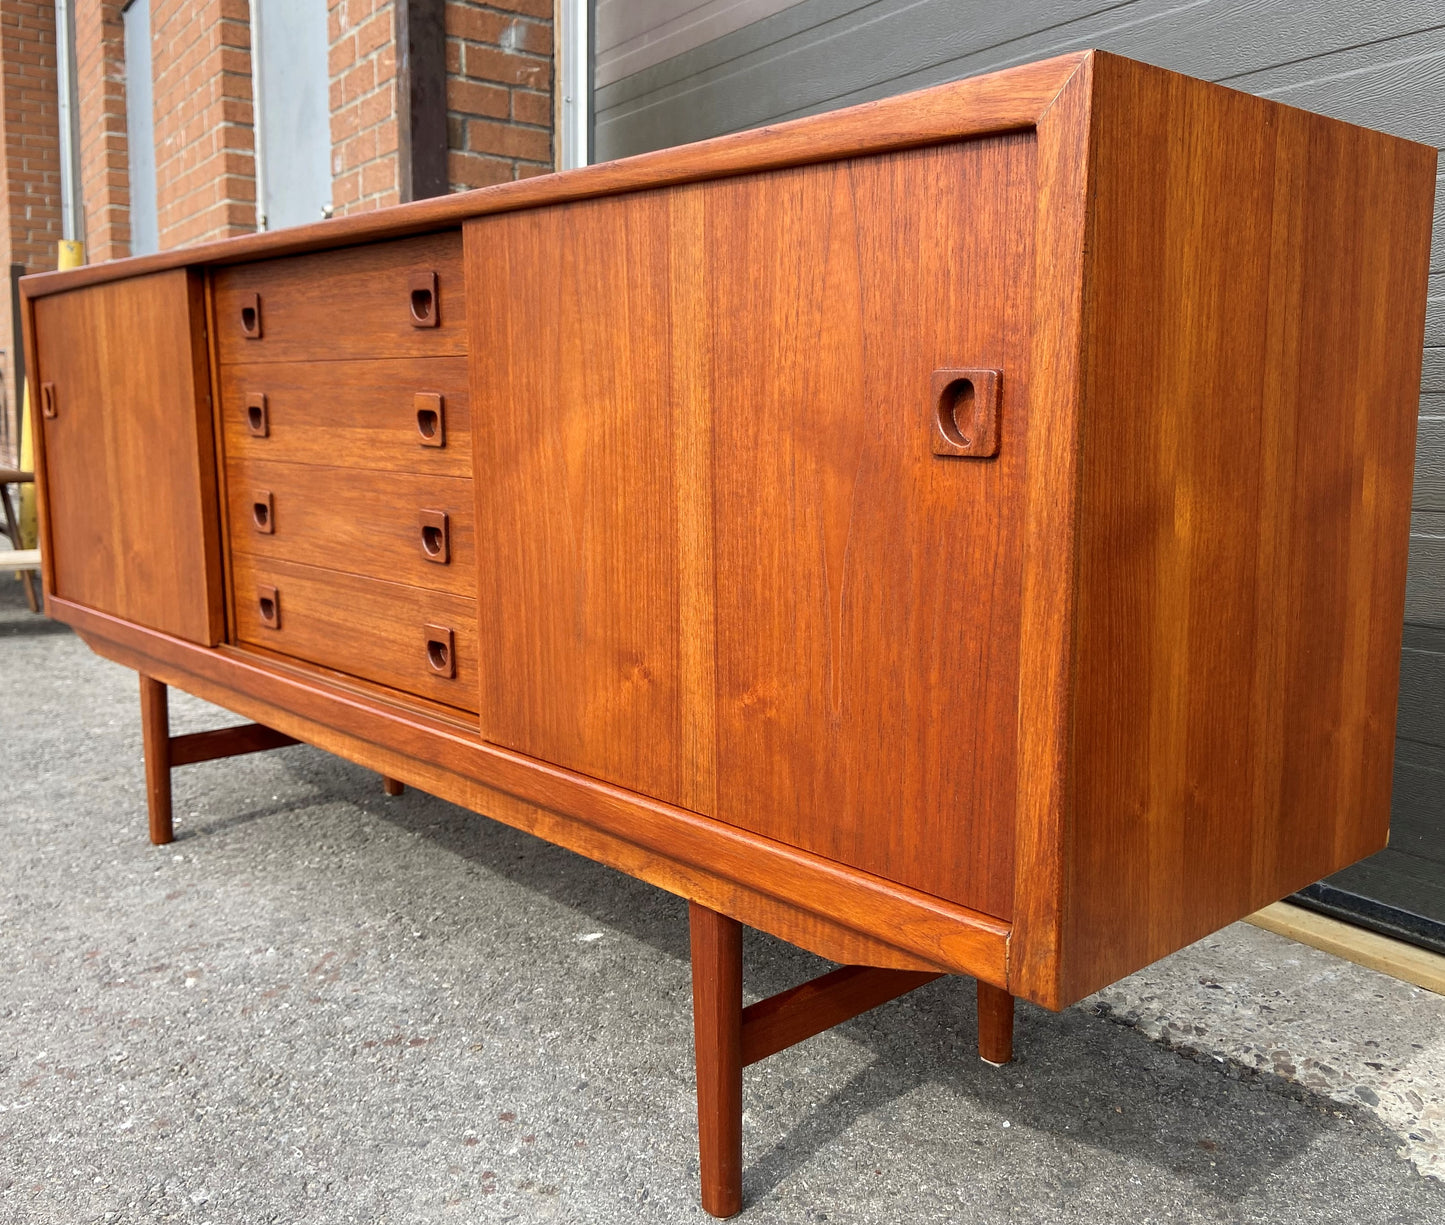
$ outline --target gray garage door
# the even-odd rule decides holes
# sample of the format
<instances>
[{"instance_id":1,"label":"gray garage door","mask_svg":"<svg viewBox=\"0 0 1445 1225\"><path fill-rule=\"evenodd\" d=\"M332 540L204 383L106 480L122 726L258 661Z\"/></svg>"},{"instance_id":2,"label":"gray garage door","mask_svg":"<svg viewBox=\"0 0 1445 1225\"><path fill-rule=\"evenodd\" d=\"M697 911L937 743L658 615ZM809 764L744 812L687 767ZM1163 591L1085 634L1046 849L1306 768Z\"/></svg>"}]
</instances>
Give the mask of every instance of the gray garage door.
<instances>
[{"instance_id":1,"label":"gray garage door","mask_svg":"<svg viewBox=\"0 0 1445 1225\"><path fill-rule=\"evenodd\" d=\"M1095 46L1437 146L1445 145L1445 7L1440 0L1305 2L1294 0L1130 0L1124 3L1095 0L872 0L597 0L595 29L594 160L603 160L822 111L1073 50ZM1390 849L1306 891L1305 901L1445 950L1445 232L1438 190L1414 502Z\"/></svg>"}]
</instances>

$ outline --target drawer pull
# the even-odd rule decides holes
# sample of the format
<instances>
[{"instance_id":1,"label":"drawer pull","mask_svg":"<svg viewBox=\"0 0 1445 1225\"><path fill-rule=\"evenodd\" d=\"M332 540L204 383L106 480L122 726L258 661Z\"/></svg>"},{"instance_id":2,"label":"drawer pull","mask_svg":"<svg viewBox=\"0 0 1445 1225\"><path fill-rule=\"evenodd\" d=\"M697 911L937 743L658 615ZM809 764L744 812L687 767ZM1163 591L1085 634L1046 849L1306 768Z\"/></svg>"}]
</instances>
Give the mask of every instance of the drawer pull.
<instances>
[{"instance_id":1,"label":"drawer pull","mask_svg":"<svg viewBox=\"0 0 1445 1225\"><path fill-rule=\"evenodd\" d=\"M445 443L444 401L442 393L428 392L415 392L414 397L414 405L420 445L431 447L443 447Z\"/></svg>"},{"instance_id":2,"label":"drawer pull","mask_svg":"<svg viewBox=\"0 0 1445 1225\"><path fill-rule=\"evenodd\" d=\"M259 293L254 291L243 294L241 298L240 318L243 337L249 339L259 339L262 335L261 302Z\"/></svg>"},{"instance_id":3,"label":"drawer pull","mask_svg":"<svg viewBox=\"0 0 1445 1225\"><path fill-rule=\"evenodd\" d=\"M427 665L433 674L450 679L455 677L454 635L453 629L432 625L425 625Z\"/></svg>"},{"instance_id":4,"label":"drawer pull","mask_svg":"<svg viewBox=\"0 0 1445 1225\"><path fill-rule=\"evenodd\" d=\"M257 437L266 437L269 433L269 419L267 398L264 393L255 392L247 394L245 409L246 425L250 434Z\"/></svg>"},{"instance_id":5,"label":"drawer pull","mask_svg":"<svg viewBox=\"0 0 1445 1225\"><path fill-rule=\"evenodd\" d=\"M436 328L439 324L438 295L437 275L434 271L412 273L410 280L409 306L412 326L419 328Z\"/></svg>"},{"instance_id":6,"label":"drawer pull","mask_svg":"<svg viewBox=\"0 0 1445 1225\"><path fill-rule=\"evenodd\" d=\"M275 586L267 585L257 585L259 619L263 628L278 630L280 626L279 594Z\"/></svg>"},{"instance_id":7,"label":"drawer pull","mask_svg":"<svg viewBox=\"0 0 1445 1225\"><path fill-rule=\"evenodd\" d=\"M1002 375L997 369L937 369L932 375L932 453L938 456L990 457L999 454L999 392Z\"/></svg>"},{"instance_id":8,"label":"drawer pull","mask_svg":"<svg viewBox=\"0 0 1445 1225\"><path fill-rule=\"evenodd\" d=\"M449 564L449 526L447 513L435 510L421 510L419 514L420 537L423 556L429 561L441 564Z\"/></svg>"},{"instance_id":9,"label":"drawer pull","mask_svg":"<svg viewBox=\"0 0 1445 1225\"><path fill-rule=\"evenodd\" d=\"M57 419L58 413L55 384L48 381L41 384L41 394L42 414L45 419Z\"/></svg>"},{"instance_id":10,"label":"drawer pull","mask_svg":"<svg viewBox=\"0 0 1445 1225\"><path fill-rule=\"evenodd\" d=\"M252 507L253 526L256 531L263 534L274 534L274 514L273 495L271 491L262 490L254 492Z\"/></svg>"}]
</instances>

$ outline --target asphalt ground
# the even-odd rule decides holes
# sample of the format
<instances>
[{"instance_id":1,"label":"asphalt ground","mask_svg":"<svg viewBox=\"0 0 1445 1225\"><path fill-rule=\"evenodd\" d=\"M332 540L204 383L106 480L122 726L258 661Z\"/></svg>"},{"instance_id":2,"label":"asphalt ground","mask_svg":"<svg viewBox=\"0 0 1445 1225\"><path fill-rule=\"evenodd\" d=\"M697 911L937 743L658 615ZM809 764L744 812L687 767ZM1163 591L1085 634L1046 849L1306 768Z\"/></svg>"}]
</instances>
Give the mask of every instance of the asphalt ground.
<instances>
[{"instance_id":1,"label":"asphalt ground","mask_svg":"<svg viewBox=\"0 0 1445 1225\"><path fill-rule=\"evenodd\" d=\"M420 792L387 799L375 774L304 746L176 771L177 842L148 845L135 677L25 610L20 586L0 577L0 1222L699 1222L685 902ZM1400 1156L1400 1139L1371 1114L1270 1070L1146 1034L1168 1030L1169 996L1145 992L1145 1012L1096 1001L1058 1014L1020 1005L1014 1065L995 1070L975 1058L971 980L941 980L746 1071L744 1222L1444 1222L1445 1188ZM749 998L777 991L825 968L815 957L753 932L744 947ZM173 695L173 729L179 733L237 720L194 699Z\"/></svg>"}]
</instances>

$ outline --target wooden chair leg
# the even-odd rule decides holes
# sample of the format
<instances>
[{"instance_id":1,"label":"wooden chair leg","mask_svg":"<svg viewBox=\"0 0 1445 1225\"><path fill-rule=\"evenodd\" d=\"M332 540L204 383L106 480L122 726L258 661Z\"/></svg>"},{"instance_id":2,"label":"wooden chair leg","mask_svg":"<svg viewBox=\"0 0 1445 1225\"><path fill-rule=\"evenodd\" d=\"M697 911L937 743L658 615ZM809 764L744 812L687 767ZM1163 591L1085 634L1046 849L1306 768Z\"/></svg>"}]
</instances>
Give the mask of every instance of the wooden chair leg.
<instances>
[{"instance_id":1,"label":"wooden chair leg","mask_svg":"<svg viewBox=\"0 0 1445 1225\"><path fill-rule=\"evenodd\" d=\"M0 481L0 503L3 507L6 533L11 542L11 548L18 550L24 547L21 541L17 518L13 506L8 485ZM35 572L31 570L24 570L17 573L24 586L29 609L32 613L41 611L35 584Z\"/></svg>"},{"instance_id":2,"label":"wooden chair leg","mask_svg":"<svg viewBox=\"0 0 1445 1225\"><path fill-rule=\"evenodd\" d=\"M690 923L702 1207L714 1217L728 1217L742 1210L742 928L737 921L691 902Z\"/></svg>"},{"instance_id":3,"label":"wooden chair leg","mask_svg":"<svg viewBox=\"0 0 1445 1225\"><path fill-rule=\"evenodd\" d=\"M985 1061L995 1065L1004 1065L1012 1060L1014 997L1007 991L980 980L977 983L977 1021L979 1056Z\"/></svg>"},{"instance_id":4,"label":"wooden chair leg","mask_svg":"<svg viewBox=\"0 0 1445 1225\"><path fill-rule=\"evenodd\" d=\"M168 709L168 691L166 685L144 674L139 676L150 841L157 846L173 841L170 740Z\"/></svg>"},{"instance_id":5,"label":"wooden chair leg","mask_svg":"<svg viewBox=\"0 0 1445 1225\"><path fill-rule=\"evenodd\" d=\"M387 776L382 776L383 788L384 794L388 796L401 796L405 791L405 784L398 780Z\"/></svg>"}]
</instances>

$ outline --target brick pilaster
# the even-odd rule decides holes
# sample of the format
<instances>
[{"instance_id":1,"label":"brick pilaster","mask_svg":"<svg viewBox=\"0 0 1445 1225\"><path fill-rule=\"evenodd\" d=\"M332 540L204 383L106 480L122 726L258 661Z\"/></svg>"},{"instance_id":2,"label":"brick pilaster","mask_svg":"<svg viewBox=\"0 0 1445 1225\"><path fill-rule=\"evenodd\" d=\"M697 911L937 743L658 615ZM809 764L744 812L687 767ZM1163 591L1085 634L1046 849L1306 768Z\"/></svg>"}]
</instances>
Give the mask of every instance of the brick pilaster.
<instances>
[{"instance_id":1,"label":"brick pilaster","mask_svg":"<svg viewBox=\"0 0 1445 1225\"><path fill-rule=\"evenodd\" d=\"M129 255L131 242L124 72L124 42L120 0L76 0L74 11L76 46L76 75L81 189L87 259L93 263Z\"/></svg>"},{"instance_id":2,"label":"brick pilaster","mask_svg":"<svg viewBox=\"0 0 1445 1225\"><path fill-rule=\"evenodd\" d=\"M153 0L151 18L159 239L163 249L255 231L256 220L249 16L246 0Z\"/></svg>"},{"instance_id":3,"label":"brick pilaster","mask_svg":"<svg viewBox=\"0 0 1445 1225\"><path fill-rule=\"evenodd\" d=\"M547 173L553 168L553 56L552 0L446 0L449 177L454 191Z\"/></svg>"},{"instance_id":4,"label":"brick pilaster","mask_svg":"<svg viewBox=\"0 0 1445 1225\"><path fill-rule=\"evenodd\" d=\"M399 203L396 59L394 41L395 14L391 0L328 0L330 96L334 214L338 215L364 211Z\"/></svg>"}]
</instances>

